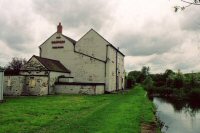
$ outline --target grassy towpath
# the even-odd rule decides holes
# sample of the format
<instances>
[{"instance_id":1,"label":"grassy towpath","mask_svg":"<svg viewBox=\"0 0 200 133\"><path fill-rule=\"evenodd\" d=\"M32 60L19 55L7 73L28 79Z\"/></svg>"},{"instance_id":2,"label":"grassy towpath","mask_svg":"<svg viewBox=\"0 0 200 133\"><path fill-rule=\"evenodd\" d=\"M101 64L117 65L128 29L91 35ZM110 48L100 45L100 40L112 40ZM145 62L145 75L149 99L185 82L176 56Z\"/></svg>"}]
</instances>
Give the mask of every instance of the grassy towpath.
<instances>
[{"instance_id":1,"label":"grassy towpath","mask_svg":"<svg viewBox=\"0 0 200 133\"><path fill-rule=\"evenodd\" d=\"M115 94L108 94L92 96L86 95L56 95L52 96L30 97L24 97L12 98L6 97L6 102L0 105L0 133L9 132L36 132L47 133L45 132L54 133L62 132L79 133L92 133L96 132L101 133L141 133L141 123L150 123L154 121L153 109L153 105L145 96L146 93L141 86L137 86L134 88L127 92Z\"/></svg>"}]
</instances>

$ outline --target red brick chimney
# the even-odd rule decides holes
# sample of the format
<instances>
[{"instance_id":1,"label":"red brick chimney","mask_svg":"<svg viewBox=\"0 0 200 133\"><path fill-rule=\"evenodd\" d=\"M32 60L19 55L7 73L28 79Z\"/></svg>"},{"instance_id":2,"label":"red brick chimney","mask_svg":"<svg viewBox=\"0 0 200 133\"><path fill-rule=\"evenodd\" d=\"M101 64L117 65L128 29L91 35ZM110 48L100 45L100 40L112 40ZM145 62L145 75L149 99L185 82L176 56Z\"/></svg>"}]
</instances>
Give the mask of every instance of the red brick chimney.
<instances>
[{"instance_id":1,"label":"red brick chimney","mask_svg":"<svg viewBox=\"0 0 200 133\"><path fill-rule=\"evenodd\" d=\"M59 25L57 27L57 33L62 33L62 26L60 22L59 21Z\"/></svg>"}]
</instances>

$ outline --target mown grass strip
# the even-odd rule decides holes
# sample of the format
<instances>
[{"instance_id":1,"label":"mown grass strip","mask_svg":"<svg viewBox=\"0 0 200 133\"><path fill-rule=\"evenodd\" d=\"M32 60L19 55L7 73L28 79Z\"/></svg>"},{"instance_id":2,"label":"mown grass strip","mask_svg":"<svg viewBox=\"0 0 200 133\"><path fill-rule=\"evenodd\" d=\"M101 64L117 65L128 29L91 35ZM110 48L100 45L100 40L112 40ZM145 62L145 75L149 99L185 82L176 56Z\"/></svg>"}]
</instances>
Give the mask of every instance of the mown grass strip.
<instances>
[{"instance_id":1,"label":"mown grass strip","mask_svg":"<svg viewBox=\"0 0 200 133\"><path fill-rule=\"evenodd\" d=\"M145 92L141 86L137 86L134 88L127 92L115 94L109 94L92 96L86 95L58 95L52 96L34 97L30 97L6 98L7 102L0 104L0 133L7 132L71 132L75 133L81 132L85 132L89 133L98 132L104 133L111 132L111 133L126 132L137 133L141 132L141 122L150 123L154 121L153 112L153 105L145 96Z\"/></svg>"}]
</instances>

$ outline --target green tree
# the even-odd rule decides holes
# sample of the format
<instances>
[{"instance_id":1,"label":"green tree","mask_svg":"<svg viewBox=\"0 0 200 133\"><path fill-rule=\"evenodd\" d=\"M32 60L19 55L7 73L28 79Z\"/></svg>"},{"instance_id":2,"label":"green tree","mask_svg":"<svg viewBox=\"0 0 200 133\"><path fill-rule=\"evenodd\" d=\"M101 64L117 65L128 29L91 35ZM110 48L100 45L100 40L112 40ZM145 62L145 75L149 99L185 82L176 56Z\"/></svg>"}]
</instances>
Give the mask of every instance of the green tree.
<instances>
[{"instance_id":1,"label":"green tree","mask_svg":"<svg viewBox=\"0 0 200 133\"><path fill-rule=\"evenodd\" d=\"M143 66L141 70L141 73L139 77L139 82L142 83L146 78L146 77L150 75L149 70L150 72L150 67L144 66Z\"/></svg>"},{"instance_id":2,"label":"green tree","mask_svg":"<svg viewBox=\"0 0 200 133\"><path fill-rule=\"evenodd\" d=\"M175 75L175 71L174 73L171 69L167 69L163 75L165 79L169 77L167 76L174 75Z\"/></svg>"},{"instance_id":3,"label":"green tree","mask_svg":"<svg viewBox=\"0 0 200 133\"><path fill-rule=\"evenodd\" d=\"M163 75L165 82L167 87L172 87L173 85L173 84L175 77L175 72L171 71L173 70L167 69Z\"/></svg>"},{"instance_id":4,"label":"green tree","mask_svg":"<svg viewBox=\"0 0 200 133\"><path fill-rule=\"evenodd\" d=\"M174 87L179 88L179 89L183 87L184 81L184 76L180 71L179 69L178 72L175 76L174 81Z\"/></svg>"},{"instance_id":5,"label":"green tree","mask_svg":"<svg viewBox=\"0 0 200 133\"><path fill-rule=\"evenodd\" d=\"M189 82L191 87L195 87L195 86L197 82L197 76L192 72L190 75L190 77Z\"/></svg>"},{"instance_id":6,"label":"green tree","mask_svg":"<svg viewBox=\"0 0 200 133\"><path fill-rule=\"evenodd\" d=\"M128 79L134 80L133 81L138 83L139 82L139 78L141 73L140 71L132 71L128 73Z\"/></svg>"},{"instance_id":7,"label":"green tree","mask_svg":"<svg viewBox=\"0 0 200 133\"><path fill-rule=\"evenodd\" d=\"M143 86L144 85L146 89L149 89L153 87L153 81L151 77L149 76L147 76L143 82Z\"/></svg>"}]
</instances>

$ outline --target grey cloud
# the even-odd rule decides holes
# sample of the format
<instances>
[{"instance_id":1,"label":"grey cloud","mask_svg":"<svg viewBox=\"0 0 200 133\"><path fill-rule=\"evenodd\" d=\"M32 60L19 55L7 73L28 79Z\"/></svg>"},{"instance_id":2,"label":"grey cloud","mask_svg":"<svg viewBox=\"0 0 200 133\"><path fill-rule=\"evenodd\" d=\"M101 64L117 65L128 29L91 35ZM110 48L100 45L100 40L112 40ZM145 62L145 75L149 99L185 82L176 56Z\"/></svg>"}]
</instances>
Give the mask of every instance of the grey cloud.
<instances>
[{"instance_id":1,"label":"grey cloud","mask_svg":"<svg viewBox=\"0 0 200 133\"><path fill-rule=\"evenodd\" d=\"M114 37L120 45L120 48L124 49L123 48L128 50L128 55L135 55L139 56L157 54L161 54L167 52L172 49L178 45L181 45L184 41L185 38L183 38L182 33L177 27L177 26L172 20L172 22L168 19L164 17L159 20L150 19L142 25L139 31L137 29L135 32L134 28L138 28L133 26L132 25L133 29L125 30L118 31L118 33L116 33Z\"/></svg>"},{"instance_id":2,"label":"grey cloud","mask_svg":"<svg viewBox=\"0 0 200 133\"><path fill-rule=\"evenodd\" d=\"M181 39L176 37L177 36L170 35L170 33L163 34L157 35L145 35L145 33L139 34L136 33L132 34L131 33L127 34L119 33L116 37L120 45L120 48L123 48L128 50L128 55L138 55L136 56L143 55L160 54L164 53L168 51L178 44L180 44L182 40Z\"/></svg>"},{"instance_id":3,"label":"grey cloud","mask_svg":"<svg viewBox=\"0 0 200 133\"><path fill-rule=\"evenodd\" d=\"M1 28L0 36L0 40L6 43L11 49L19 51L28 52L29 50L27 46L26 45L32 41L33 37L31 33L29 25L32 21L28 12L25 10L21 12L17 12L9 8L4 6L4 7L1 5L6 5L10 3L5 1L1 3L0 7L3 8L4 11L0 13L0 30ZM13 6L11 7L17 9L17 7ZM8 11L6 13L6 10L10 10Z\"/></svg>"},{"instance_id":4,"label":"grey cloud","mask_svg":"<svg viewBox=\"0 0 200 133\"><path fill-rule=\"evenodd\" d=\"M193 67L193 62L192 64L187 62L188 63L184 62L181 62L183 63L179 63L175 65L175 68L182 70L189 69L187 68Z\"/></svg>"},{"instance_id":5,"label":"grey cloud","mask_svg":"<svg viewBox=\"0 0 200 133\"><path fill-rule=\"evenodd\" d=\"M35 12L41 15L49 21L57 25L58 21L62 21L63 25L67 28L75 28L87 26L91 27L92 26L97 29L100 29L104 24L107 21L112 17L110 13L111 10L108 5L109 1L101 0L75 0L77 1L71 0L62 0L58 1L52 0L35 0L34 2L33 0Z\"/></svg>"},{"instance_id":6,"label":"grey cloud","mask_svg":"<svg viewBox=\"0 0 200 133\"><path fill-rule=\"evenodd\" d=\"M24 25L18 25L14 22L16 21L12 21L10 24L6 23L5 19L0 18L0 28L1 30L0 35L0 39L6 43L10 48L17 50L22 50L26 47L23 47L23 44L30 42L32 38L31 37L30 35L27 35L27 31L23 29L27 27Z\"/></svg>"},{"instance_id":7,"label":"grey cloud","mask_svg":"<svg viewBox=\"0 0 200 133\"><path fill-rule=\"evenodd\" d=\"M200 16L199 11L200 13L200 8L198 6L194 6L191 8L185 8L187 9L182 12L181 13L180 19L179 22L180 20L180 25L183 30L187 30L192 31L199 32L200 28Z\"/></svg>"}]
</instances>

